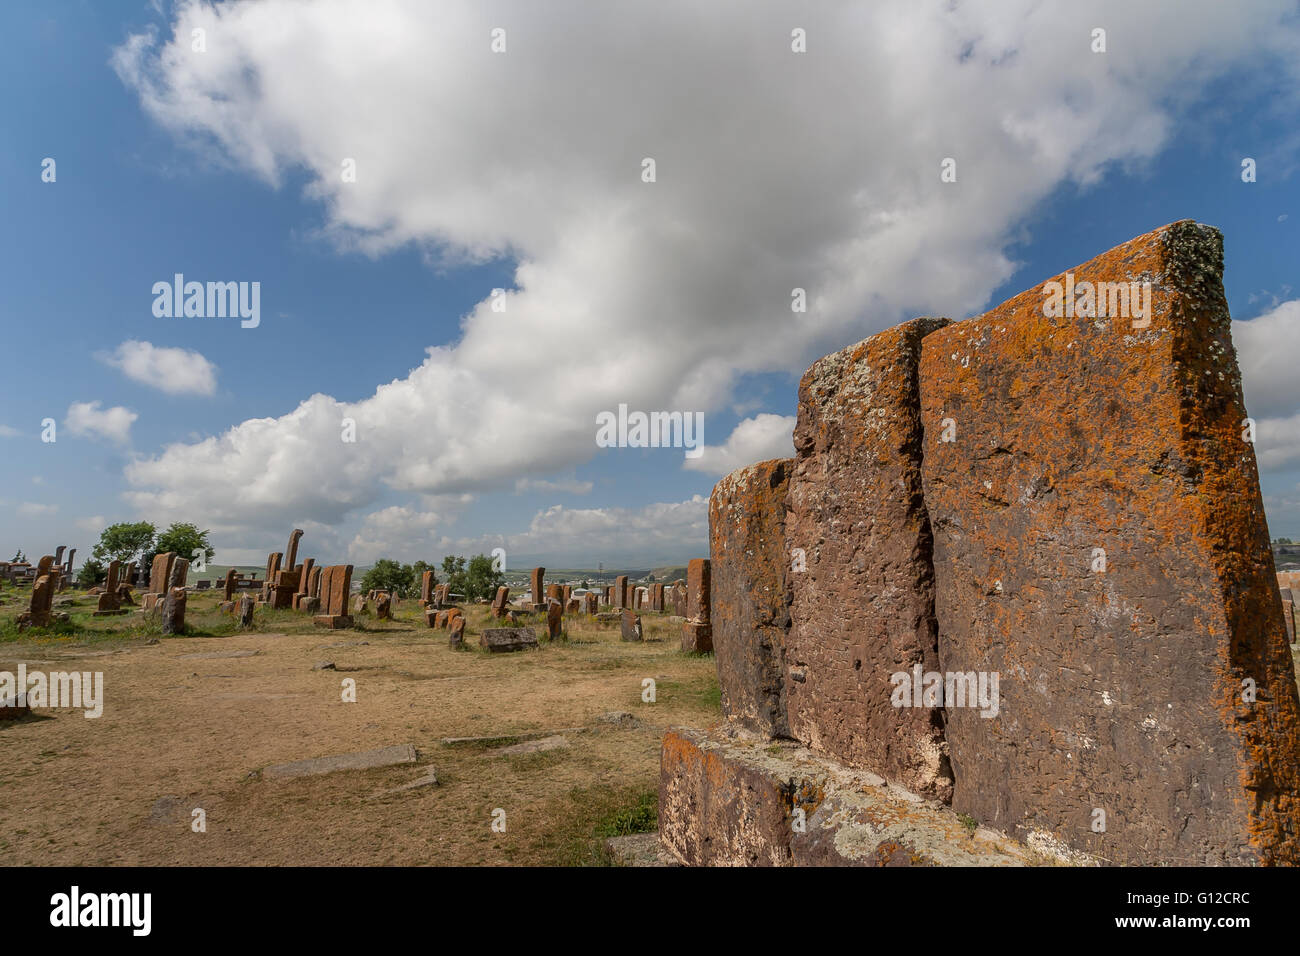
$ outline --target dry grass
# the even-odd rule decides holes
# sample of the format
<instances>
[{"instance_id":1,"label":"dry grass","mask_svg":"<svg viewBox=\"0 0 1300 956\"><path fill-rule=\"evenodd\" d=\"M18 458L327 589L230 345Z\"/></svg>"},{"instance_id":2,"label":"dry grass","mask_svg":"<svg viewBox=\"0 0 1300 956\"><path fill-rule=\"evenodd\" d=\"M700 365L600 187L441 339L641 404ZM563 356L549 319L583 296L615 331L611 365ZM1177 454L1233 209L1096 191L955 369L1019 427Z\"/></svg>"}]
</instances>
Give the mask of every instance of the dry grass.
<instances>
[{"instance_id":1,"label":"dry grass","mask_svg":"<svg viewBox=\"0 0 1300 956\"><path fill-rule=\"evenodd\" d=\"M46 710L24 721L0 723L6 770L0 781L0 851L8 864L121 865L333 864L478 865L602 863L602 837L651 822L662 730L670 724L707 725L719 717L714 659L680 652L678 618L644 614L646 643L623 644L617 628L570 616L568 640L523 653L490 655L477 649L478 631L494 624L485 607L468 607L467 650L449 650L445 631L426 629L415 602L404 602L392 624L361 617L357 630L325 631L297 612L260 613L257 630L241 634L216 608L217 594L191 595L190 624L201 635L147 642L158 627L133 614L124 618L90 619L93 597L71 604L73 635L18 637L11 624L26 594L0 608L0 670L102 670L106 701L102 718L85 720L80 711ZM405 743L416 746L419 764L278 781L262 779L258 771L267 765ZM485 736L587 726L608 711L629 711L640 724L568 734L568 749L518 756L496 756L489 745L442 745L443 737ZM435 768L440 785L375 797L425 774ZM192 833L189 813L198 806L207 813L207 833ZM185 655L253 650L255 656L201 659ZM657 702L642 702L642 679L656 679ZM356 680L356 704L341 700L344 679ZM490 829L495 809L506 810L505 833ZM332 661L338 670L312 670L321 661Z\"/></svg>"}]
</instances>

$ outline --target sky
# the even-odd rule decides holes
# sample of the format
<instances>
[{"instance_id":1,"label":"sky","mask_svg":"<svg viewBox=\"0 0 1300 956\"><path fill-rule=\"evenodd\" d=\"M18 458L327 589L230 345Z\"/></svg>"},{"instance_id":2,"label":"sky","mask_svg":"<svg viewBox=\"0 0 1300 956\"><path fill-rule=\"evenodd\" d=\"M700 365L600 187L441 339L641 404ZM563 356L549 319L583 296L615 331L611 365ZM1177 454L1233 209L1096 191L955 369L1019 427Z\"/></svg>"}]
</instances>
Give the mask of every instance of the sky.
<instances>
[{"instance_id":1,"label":"sky","mask_svg":"<svg viewBox=\"0 0 1300 956\"><path fill-rule=\"evenodd\" d=\"M887 2L799 5L783 1L638 4L264 0L258 3L13 2L0 9L0 323L0 550L38 556L64 543L87 555L107 523L190 521L210 530L217 563L263 563L296 526L306 531L300 554L359 565L506 549L507 567L655 567L707 554L707 499L715 480L737 467L790 453L799 375L816 359L917 314L968 317L1128 239L1180 218L1211 223L1226 235L1225 281L1272 536L1300 537L1300 243L1300 13L1295 2ZM620 408L703 416L703 448L601 447L595 422ZM161 315L156 284L187 281L258 283L257 319ZM792 289L806 290L807 311L792 312ZM941 182L941 163L952 158L957 181Z\"/></svg>"}]
</instances>

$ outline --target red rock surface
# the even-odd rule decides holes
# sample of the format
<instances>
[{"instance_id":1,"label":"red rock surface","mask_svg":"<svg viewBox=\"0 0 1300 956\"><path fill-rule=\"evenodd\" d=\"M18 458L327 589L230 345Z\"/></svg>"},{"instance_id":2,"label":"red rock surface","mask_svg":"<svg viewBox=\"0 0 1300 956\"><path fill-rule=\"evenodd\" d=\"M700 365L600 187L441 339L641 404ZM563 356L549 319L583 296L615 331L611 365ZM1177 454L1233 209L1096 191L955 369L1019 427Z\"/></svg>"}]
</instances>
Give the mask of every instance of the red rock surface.
<instances>
[{"instance_id":1,"label":"red rock surface","mask_svg":"<svg viewBox=\"0 0 1300 956\"><path fill-rule=\"evenodd\" d=\"M921 490L922 425L920 420L917 375L922 339L947 325L946 319L923 318L893 328L817 361L801 379L795 439L796 457L788 491L785 542L791 560L792 620L786 651L788 713L791 735L818 751L876 773L916 793L942 800L951 798L952 780L943 738L942 714L938 708L893 706L891 676L920 664L925 672L936 669L938 662L929 523Z\"/></svg>"},{"instance_id":2,"label":"red rock surface","mask_svg":"<svg viewBox=\"0 0 1300 956\"><path fill-rule=\"evenodd\" d=\"M787 579L788 558L785 541L785 502L793 460L774 459L739 469L718 482L712 490L709 509L712 641L717 663L723 715L756 732L774 736L789 736L784 678L784 651L790 623L790 594Z\"/></svg>"},{"instance_id":3,"label":"red rock surface","mask_svg":"<svg viewBox=\"0 0 1300 956\"><path fill-rule=\"evenodd\" d=\"M1136 238L1072 270L1075 281L1151 281L1153 320L1143 329L1128 318L1048 318L1043 283L976 318L927 336L921 366L925 500L933 526L942 668L1000 674L1000 709L992 720L969 708L947 708L947 737L957 784L952 806L985 824L1083 849L1116 864L1300 863L1300 702L1281 620L1253 447L1242 441L1243 400L1222 284L1222 240L1217 230L1185 220ZM952 419L956 441L939 441L943 419ZM1257 702L1242 699L1247 678L1257 685ZM1105 812L1105 832L1093 832L1097 809Z\"/></svg>"}]
</instances>

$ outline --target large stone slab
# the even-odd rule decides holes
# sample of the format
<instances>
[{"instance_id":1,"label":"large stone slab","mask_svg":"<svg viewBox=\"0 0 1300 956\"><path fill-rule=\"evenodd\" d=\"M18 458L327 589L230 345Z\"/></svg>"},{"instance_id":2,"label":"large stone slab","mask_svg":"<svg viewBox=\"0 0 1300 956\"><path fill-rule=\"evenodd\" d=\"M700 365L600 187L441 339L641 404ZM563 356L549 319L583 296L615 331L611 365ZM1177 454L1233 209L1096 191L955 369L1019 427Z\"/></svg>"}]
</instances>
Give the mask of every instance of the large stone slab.
<instances>
[{"instance_id":1,"label":"large stone slab","mask_svg":"<svg viewBox=\"0 0 1300 956\"><path fill-rule=\"evenodd\" d=\"M921 666L923 673L938 668L930 530L921 487L922 430L917 378L923 338L948 324L946 319L922 318L895 327L817 361L801 379L794 440L796 457L789 485L785 538L791 562L792 621L785 653L790 733L816 750L878 774L915 792L943 800L951 798L952 779L943 738L943 717L939 707L894 707L892 675Z\"/></svg>"},{"instance_id":2,"label":"large stone slab","mask_svg":"<svg viewBox=\"0 0 1300 956\"><path fill-rule=\"evenodd\" d=\"M924 340L920 392L925 425L924 492L933 527L940 656L944 671L999 674L1001 703L992 720L969 708L948 706L946 734L957 784L952 806L982 822L1088 851L1117 864L1300 863L1300 705L1277 594L1253 447L1242 439L1245 410L1222 284L1223 238L1212 228L1185 220L1138 237L975 318L932 334ZM1098 283L1150 283L1148 314L1125 313L1105 295L1105 315L1056 315L1048 297L1068 288L1079 296Z\"/></svg>"},{"instance_id":3,"label":"large stone slab","mask_svg":"<svg viewBox=\"0 0 1300 956\"><path fill-rule=\"evenodd\" d=\"M269 766L261 772L264 779L284 779L350 770L370 769L417 762L416 751L412 745L406 744L372 750L303 760Z\"/></svg>"},{"instance_id":4,"label":"large stone slab","mask_svg":"<svg viewBox=\"0 0 1300 956\"><path fill-rule=\"evenodd\" d=\"M497 653L518 651L538 647L537 637L531 629L525 628L487 628L482 631L480 637L480 646L493 653Z\"/></svg>"},{"instance_id":5,"label":"large stone slab","mask_svg":"<svg viewBox=\"0 0 1300 956\"><path fill-rule=\"evenodd\" d=\"M723 727L710 732L673 728L663 736L658 820L662 847L676 859L688 865L735 866L1015 866L1044 862L1044 857L987 828L972 831L950 808L891 786L870 772L853 770L793 742L775 744L766 737Z\"/></svg>"},{"instance_id":6,"label":"large stone slab","mask_svg":"<svg viewBox=\"0 0 1300 956\"><path fill-rule=\"evenodd\" d=\"M712 618L712 638L717 664L723 714L751 730L773 736L789 736L785 689L784 656L790 621L789 560L785 540L785 509L792 459L774 459L739 469L718 482L711 493L709 514Z\"/></svg>"}]
</instances>

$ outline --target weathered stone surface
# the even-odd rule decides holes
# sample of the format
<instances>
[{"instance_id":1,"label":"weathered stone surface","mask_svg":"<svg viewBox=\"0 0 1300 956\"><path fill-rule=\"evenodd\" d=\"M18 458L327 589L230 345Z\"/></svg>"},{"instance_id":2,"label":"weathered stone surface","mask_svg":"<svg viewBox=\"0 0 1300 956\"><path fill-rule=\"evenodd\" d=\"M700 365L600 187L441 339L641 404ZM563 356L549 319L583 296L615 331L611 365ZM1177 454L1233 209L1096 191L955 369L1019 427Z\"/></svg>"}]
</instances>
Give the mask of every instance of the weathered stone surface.
<instances>
[{"instance_id":1,"label":"weathered stone surface","mask_svg":"<svg viewBox=\"0 0 1300 956\"><path fill-rule=\"evenodd\" d=\"M495 653L518 651L538 647L538 641L532 630L527 628L489 628L482 631L480 638L480 646L489 651Z\"/></svg>"},{"instance_id":2,"label":"weathered stone surface","mask_svg":"<svg viewBox=\"0 0 1300 956\"><path fill-rule=\"evenodd\" d=\"M658 583L651 586L650 591L650 611L663 612L665 609L665 585Z\"/></svg>"},{"instance_id":3,"label":"weathered stone surface","mask_svg":"<svg viewBox=\"0 0 1300 956\"><path fill-rule=\"evenodd\" d=\"M106 582L103 590L98 597L96 610L93 616L107 616L121 613L120 577L121 565L120 561L114 560L109 563Z\"/></svg>"},{"instance_id":4,"label":"weathered stone surface","mask_svg":"<svg viewBox=\"0 0 1300 956\"><path fill-rule=\"evenodd\" d=\"M620 610L630 607L628 591L628 579L627 575L617 576L613 587L612 606Z\"/></svg>"},{"instance_id":5,"label":"weathered stone surface","mask_svg":"<svg viewBox=\"0 0 1300 956\"><path fill-rule=\"evenodd\" d=\"M463 646L466 621L463 616L457 616L451 622L449 626L449 646L453 649Z\"/></svg>"},{"instance_id":6,"label":"weathered stone surface","mask_svg":"<svg viewBox=\"0 0 1300 956\"><path fill-rule=\"evenodd\" d=\"M187 590L183 587L174 587L169 590L163 604L161 623L161 632L168 635L181 634L185 632L185 614L187 602Z\"/></svg>"},{"instance_id":7,"label":"weathered stone surface","mask_svg":"<svg viewBox=\"0 0 1300 956\"><path fill-rule=\"evenodd\" d=\"M582 596L582 612L588 615L595 615L598 611L599 604L597 596L594 592L589 591Z\"/></svg>"},{"instance_id":8,"label":"weathered stone surface","mask_svg":"<svg viewBox=\"0 0 1300 956\"><path fill-rule=\"evenodd\" d=\"M1286 628L1288 643L1296 643L1296 633L1294 615L1294 596L1295 592L1288 588L1281 591L1284 627Z\"/></svg>"},{"instance_id":9,"label":"weathered stone surface","mask_svg":"<svg viewBox=\"0 0 1300 956\"><path fill-rule=\"evenodd\" d=\"M306 614L310 614L314 615L319 611L320 605L320 598L309 595L304 595L299 597L298 610Z\"/></svg>"},{"instance_id":10,"label":"weathered stone surface","mask_svg":"<svg viewBox=\"0 0 1300 956\"><path fill-rule=\"evenodd\" d=\"M507 605L509 600L509 587L505 586L499 586L497 590L491 605L492 611L495 617L501 618L505 617Z\"/></svg>"},{"instance_id":11,"label":"weathered stone surface","mask_svg":"<svg viewBox=\"0 0 1300 956\"><path fill-rule=\"evenodd\" d=\"M658 830L644 833L636 833L623 836L606 838L605 849L607 854L616 866L629 867L675 867L681 865L661 845Z\"/></svg>"},{"instance_id":12,"label":"weathered stone surface","mask_svg":"<svg viewBox=\"0 0 1300 956\"><path fill-rule=\"evenodd\" d=\"M378 768L416 762L417 756L413 745L406 744L359 752L316 758L269 766L262 771L263 779L284 779L343 771Z\"/></svg>"},{"instance_id":13,"label":"weathered stone surface","mask_svg":"<svg viewBox=\"0 0 1300 956\"><path fill-rule=\"evenodd\" d=\"M242 628L250 628L253 624L255 601L251 595L244 595L239 599L238 608L239 623Z\"/></svg>"},{"instance_id":14,"label":"weathered stone surface","mask_svg":"<svg viewBox=\"0 0 1300 956\"><path fill-rule=\"evenodd\" d=\"M38 627L48 627L51 622L53 599L57 586L53 572L37 576L33 585L28 612L24 623Z\"/></svg>"},{"instance_id":15,"label":"weathered stone surface","mask_svg":"<svg viewBox=\"0 0 1300 956\"><path fill-rule=\"evenodd\" d=\"M391 601L391 597L388 592L380 592L376 593L375 602L375 615L377 620L392 620Z\"/></svg>"},{"instance_id":16,"label":"weathered stone surface","mask_svg":"<svg viewBox=\"0 0 1300 956\"><path fill-rule=\"evenodd\" d=\"M155 555L152 562L149 586L149 592L156 595L161 595L165 594L169 586L177 556L175 552L168 552Z\"/></svg>"},{"instance_id":17,"label":"weathered stone surface","mask_svg":"<svg viewBox=\"0 0 1300 956\"><path fill-rule=\"evenodd\" d=\"M705 653L713 651L711 617L711 565L709 559L691 559L688 564L686 618L682 626L682 650L689 653Z\"/></svg>"},{"instance_id":18,"label":"weathered stone surface","mask_svg":"<svg viewBox=\"0 0 1300 956\"><path fill-rule=\"evenodd\" d=\"M796 455L788 489L785 540L792 598L791 623L786 649L786 687L790 734L817 751L877 773L913 791L942 800L951 799L952 779L943 738L943 715L938 707L893 707L891 676L920 664L925 673L938 667L930 529L921 492L922 424L919 412L918 369L923 339L949 323L944 319L922 318L893 328L817 361L801 379L794 440Z\"/></svg>"},{"instance_id":19,"label":"weathered stone surface","mask_svg":"<svg viewBox=\"0 0 1300 956\"><path fill-rule=\"evenodd\" d=\"M551 640L559 640L563 635L563 609L561 605L557 603L549 603L547 610L547 620L548 638Z\"/></svg>"},{"instance_id":20,"label":"weathered stone surface","mask_svg":"<svg viewBox=\"0 0 1300 956\"><path fill-rule=\"evenodd\" d=\"M621 614L621 640L628 642L637 642L643 640L643 630L640 616L633 609L626 609Z\"/></svg>"},{"instance_id":21,"label":"weathered stone surface","mask_svg":"<svg viewBox=\"0 0 1300 956\"><path fill-rule=\"evenodd\" d=\"M565 605L565 613L581 613L583 602L577 598L570 598Z\"/></svg>"},{"instance_id":22,"label":"weathered stone surface","mask_svg":"<svg viewBox=\"0 0 1300 956\"><path fill-rule=\"evenodd\" d=\"M557 603L563 605L563 586L556 584L546 585L545 594L545 604Z\"/></svg>"},{"instance_id":23,"label":"weathered stone surface","mask_svg":"<svg viewBox=\"0 0 1300 956\"><path fill-rule=\"evenodd\" d=\"M321 613L312 618L314 624L334 629L350 627L353 619L348 615L348 603L351 592L351 579L353 566L349 565L325 566L321 579Z\"/></svg>"},{"instance_id":24,"label":"weathered stone surface","mask_svg":"<svg viewBox=\"0 0 1300 956\"><path fill-rule=\"evenodd\" d=\"M971 833L952 810L888 785L870 772L850 769L792 742L774 744L766 737L723 728L710 732L673 728L663 736L659 798L660 840L666 851L686 865L741 866L805 866L828 865L881 866L1022 866L1041 858L1001 834L982 829Z\"/></svg>"},{"instance_id":25,"label":"weathered stone surface","mask_svg":"<svg viewBox=\"0 0 1300 956\"><path fill-rule=\"evenodd\" d=\"M993 826L1052 839L1119 864L1300 863L1300 702L1278 603L1253 446L1241 440L1245 412L1222 283L1222 240L1217 230L1185 220L1129 241L1055 279L1080 295L1086 282L1151 283L1148 319L1046 316L1047 285L1028 290L985 314L926 337L921 368L925 500L933 526L940 659L944 670L1000 674L1000 711L990 720L973 708L947 706L946 733L956 780L953 807ZM1106 832L1092 832L1097 809L1105 812ZM1248 678L1258 689L1254 703L1242 691Z\"/></svg>"},{"instance_id":26,"label":"weathered stone surface","mask_svg":"<svg viewBox=\"0 0 1300 956\"><path fill-rule=\"evenodd\" d=\"M544 579L545 571L545 567L535 567L530 574L531 598L534 606L544 604L545 600Z\"/></svg>"},{"instance_id":27,"label":"weathered stone surface","mask_svg":"<svg viewBox=\"0 0 1300 956\"><path fill-rule=\"evenodd\" d=\"M790 736L786 705L784 661L785 645L790 624L789 559L785 541L786 496L793 463L790 458L765 461L731 473L716 484L711 494L709 516L713 647L716 654L722 713L751 730L773 736Z\"/></svg>"},{"instance_id":28,"label":"weathered stone surface","mask_svg":"<svg viewBox=\"0 0 1300 956\"><path fill-rule=\"evenodd\" d=\"M421 583L420 600L423 605L429 605L435 601L434 590L437 583L435 571L423 571L421 578Z\"/></svg>"},{"instance_id":29,"label":"weathered stone surface","mask_svg":"<svg viewBox=\"0 0 1300 956\"><path fill-rule=\"evenodd\" d=\"M223 583L223 602L233 602L237 582L239 578L239 573L233 568L229 568L226 574Z\"/></svg>"}]
</instances>

